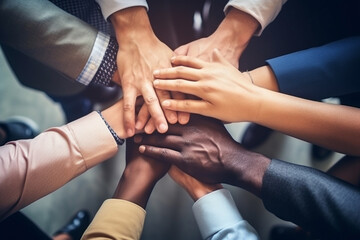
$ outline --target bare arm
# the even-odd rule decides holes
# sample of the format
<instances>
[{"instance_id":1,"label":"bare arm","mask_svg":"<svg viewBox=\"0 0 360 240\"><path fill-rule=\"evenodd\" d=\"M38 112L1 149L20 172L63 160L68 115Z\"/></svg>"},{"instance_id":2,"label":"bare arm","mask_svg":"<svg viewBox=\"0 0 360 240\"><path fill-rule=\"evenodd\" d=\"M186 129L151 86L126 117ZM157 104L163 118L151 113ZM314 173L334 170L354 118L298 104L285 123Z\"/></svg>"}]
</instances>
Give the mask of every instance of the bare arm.
<instances>
[{"instance_id":1,"label":"bare arm","mask_svg":"<svg viewBox=\"0 0 360 240\"><path fill-rule=\"evenodd\" d=\"M212 64L198 59L180 56L173 59L173 63L182 66L169 69L165 69L155 72L157 78L175 79L166 81L158 80L154 81L155 88L170 90L176 89L185 93L197 96L201 100L167 100L161 103L164 107L177 111L182 111L200 114L217 118L224 121L230 122L249 121L258 123L298 138L341 152L352 155L360 155L359 142L354 140L360 138L360 122L353 119L360 119L360 110L356 108L329 104L307 100L275 92L256 86L260 85L276 91L277 87L274 75L269 67L264 67L254 70L254 85L251 81L247 73L242 73L233 67L220 55L218 51L214 51Z\"/></svg>"}]
</instances>

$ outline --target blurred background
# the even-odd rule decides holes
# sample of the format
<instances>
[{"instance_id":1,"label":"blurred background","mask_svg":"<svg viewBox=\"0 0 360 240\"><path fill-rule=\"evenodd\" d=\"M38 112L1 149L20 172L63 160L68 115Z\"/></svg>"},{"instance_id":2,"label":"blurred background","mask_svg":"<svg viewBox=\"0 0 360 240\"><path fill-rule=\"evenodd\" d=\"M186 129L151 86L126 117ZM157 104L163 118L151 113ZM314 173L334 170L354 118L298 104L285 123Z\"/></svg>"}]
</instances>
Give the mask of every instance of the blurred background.
<instances>
[{"instance_id":1,"label":"blurred background","mask_svg":"<svg viewBox=\"0 0 360 240\"><path fill-rule=\"evenodd\" d=\"M263 64L266 59L292 52L324 44L344 37L359 34L357 20L359 9L359 1L289 0L277 18L264 32L261 37L254 37L240 60L240 70L250 70ZM50 235L66 223L71 216L80 209L87 209L94 215L104 200L111 197L124 168L125 160L125 146L121 146L117 155L83 174L61 188L22 210L26 215ZM187 194L166 175L156 186L152 194L147 207L147 215L142 236L142 240L160 240L201 239L200 234L192 214L191 207L193 202ZM0 52L0 121L19 115L31 118L39 125L41 131L53 126L59 126L66 123L64 114L60 106L52 101L46 94L20 85L8 64L2 51ZM342 156L336 152L320 162L312 158L310 144L274 131L266 142L253 150L270 157L317 168L325 171ZM242 215L257 231L262 239L267 240L271 228L278 224L292 225L281 220L266 210L260 199L239 188L225 185L231 192ZM209 10L213 17L205 24L202 17L203 4L191 16L189 21L175 27L192 25L196 37L209 35L223 17L222 8L227 1L202 1L212 2L212 6ZM159 38L173 48L191 40L186 37L180 38L175 42L170 38L175 35L166 33L159 23L168 24L161 18L170 15L164 9L169 7L169 1L161 0L149 1L150 9L149 14L155 31ZM235 123L226 126L235 140L239 141L249 123ZM189 7L194 1L187 0L174 3L177 10L172 17L177 18L183 14L183 10ZM105 106L94 106L99 109Z\"/></svg>"}]
</instances>

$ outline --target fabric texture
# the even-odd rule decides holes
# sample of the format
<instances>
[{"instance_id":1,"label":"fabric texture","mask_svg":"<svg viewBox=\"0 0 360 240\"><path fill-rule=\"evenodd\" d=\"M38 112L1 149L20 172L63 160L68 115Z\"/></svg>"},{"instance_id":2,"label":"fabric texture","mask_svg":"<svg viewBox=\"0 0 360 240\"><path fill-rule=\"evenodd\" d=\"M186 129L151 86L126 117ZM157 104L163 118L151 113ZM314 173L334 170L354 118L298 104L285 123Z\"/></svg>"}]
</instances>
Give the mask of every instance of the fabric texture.
<instances>
[{"instance_id":1,"label":"fabric texture","mask_svg":"<svg viewBox=\"0 0 360 240\"><path fill-rule=\"evenodd\" d=\"M312 100L319 100L330 97L334 97L353 93L360 92L360 82L358 79L358 69L360 65L360 37L353 37L344 39L318 47L305 50L289 54L266 61L272 69L276 77L280 92L291 95Z\"/></svg>"},{"instance_id":2,"label":"fabric texture","mask_svg":"<svg viewBox=\"0 0 360 240\"><path fill-rule=\"evenodd\" d=\"M5 197L0 197L0 220L59 188L72 179L94 166L113 156L117 151L117 145L104 122L96 112L93 112L82 118L61 127L51 128L30 140L22 140L10 142L0 148L0 196L7 196ZM96 131L93 130L96 125Z\"/></svg>"},{"instance_id":3,"label":"fabric texture","mask_svg":"<svg viewBox=\"0 0 360 240\"><path fill-rule=\"evenodd\" d=\"M285 4L287 0L274 0L270 1L266 0L230 0L227 4L224 9L226 14L231 6L237 9L247 13L255 18L260 24L260 29L254 34L260 36L263 31L276 17L279 13L281 9L283 4Z\"/></svg>"},{"instance_id":4,"label":"fabric texture","mask_svg":"<svg viewBox=\"0 0 360 240\"><path fill-rule=\"evenodd\" d=\"M148 11L148 5L146 1L147 0L96 0L96 2L100 5L101 9L104 19L108 20L108 17L115 12L121 10L131 7L140 6L145 7Z\"/></svg>"},{"instance_id":5,"label":"fabric texture","mask_svg":"<svg viewBox=\"0 0 360 240\"><path fill-rule=\"evenodd\" d=\"M259 239L256 232L241 216L229 191L225 189L219 189L204 196L195 202L192 209L203 239L221 240L222 239L232 239L255 240Z\"/></svg>"},{"instance_id":6,"label":"fabric texture","mask_svg":"<svg viewBox=\"0 0 360 240\"><path fill-rule=\"evenodd\" d=\"M360 239L360 197L360 191L354 186L322 172L318 170L273 159L270 164L263 178L262 197L265 207L270 211L282 219L295 223L307 230L322 237L324 239Z\"/></svg>"},{"instance_id":7,"label":"fabric texture","mask_svg":"<svg viewBox=\"0 0 360 240\"><path fill-rule=\"evenodd\" d=\"M102 205L91 223L83 235L81 239L85 240L88 239L127 239L131 240L140 239L141 234L143 227L146 211L139 206L131 202L125 200L117 199L107 199Z\"/></svg>"}]
</instances>

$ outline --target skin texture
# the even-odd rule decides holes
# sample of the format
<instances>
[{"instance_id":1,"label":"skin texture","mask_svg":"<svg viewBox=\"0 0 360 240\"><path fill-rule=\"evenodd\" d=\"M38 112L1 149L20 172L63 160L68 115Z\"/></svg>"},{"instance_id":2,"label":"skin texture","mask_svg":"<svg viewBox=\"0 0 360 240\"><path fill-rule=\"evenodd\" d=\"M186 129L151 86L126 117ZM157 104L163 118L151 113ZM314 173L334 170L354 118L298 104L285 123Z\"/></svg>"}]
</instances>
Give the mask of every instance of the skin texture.
<instances>
[{"instance_id":1,"label":"skin texture","mask_svg":"<svg viewBox=\"0 0 360 240\"><path fill-rule=\"evenodd\" d=\"M170 92L164 91L154 91L152 84L153 78L152 73L155 68L171 67L170 58L174 55L173 51L158 39L153 32L146 11L143 7L132 7L116 12L109 17L114 27L119 47L117 55L118 77L112 78L122 86L124 94L124 124L126 131L128 137L133 136L135 132L135 127L138 130L143 128L146 123L145 131L151 133L156 129L160 132L166 132L168 127L166 119L171 123L178 122L177 113L169 110L162 110L158 100L160 100L171 97ZM135 105L136 98L141 95L144 97L146 105L140 110L137 121L135 126ZM147 122L151 115L151 120Z\"/></svg>"},{"instance_id":2,"label":"skin texture","mask_svg":"<svg viewBox=\"0 0 360 240\"><path fill-rule=\"evenodd\" d=\"M126 166L123 174L114 193L113 198L121 199L129 201L134 203L140 206L145 209L146 205L151 194L153 188L158 180L160 180L168 171L170 167L170 164L164 162L160 162L140 154L138 150L139 145L135 145L132 139L127 139L126 160Z\"/></svg>"},{"instance_id":3,"label":"skin texture","mask_svg":"<svg viewBox=\"0 0 360 240\"><path fill-rule=\"evenodd\" d=\"M183 55L197 57L206 61L210 61L213 49L218 48L221 53L233 66L238 67L240 56L245 49L254 33L260 25L255 18L248 14L234 8L231 8L215 32L208 37L199 39L179 47L174 51L178 55Z\"/></svg>"},{"instance_id":4,"label":"skin texture","mask_svg":"<svg viewBox=\"0 0 360 240\"><path fill-rule=\"evenodd\" d=\"M360 119L360 111L356 108L307 100L287 95L266 89L255 85L260 82L262 86L267 86L276 91L276 87L273 83L274 76L269 72L269 68L261 68L256 70L253 79L255 84L252 83L247 73L241 73L222 57L217 49L213 51L212 62L206 62L199 59L183 56L179 56L172 59L173 64L178 67L154 71L154 77L167 80L154 80L155 89L170 90L174 89L197 97L199 99L175 100L168 99L162 102L162 107L177 111L195 113L212 117L228 122L235 122L248 121L257 123L312 143L350 155L360 156L360 143L354 140L360 138L360 122L352 119ZM267 80L258 80L259 76L268 77ZM242 111L233 111L240 108Z\"/></svg>"},{"instance_id":5,"label":"skin texture","mask_svg":"<svg viewBox=\"0 0 360 240\"><path fill-rule=\"evenodd\" d=\"M172 179L187 191L187 192L194 201L196 201L207 194L219 189L223 189L221 184L206 184L201 182L196 179L185 173L175 166L172 166L169 171L168 173Z\"/></svg>"},{"instance_id":6,"label":"skin texture","mask_svg":"<svg viewBox=\"0 0 360 240\"><path fill-rule=\"evenodd\" d=\"M233 140L221 122L196 115L192 115L189 123L183 126L178 124L170 126L169 130L167 135L156 134L150 135L146 135L136 138L136 142L141 142L139 149L141 153L158 160L176 165L181 170L202 182L208 184L226 183L240 187L260 196L263 176L271 160L259 154L250 152L241 147L241 145Z\"/></svg>"}]
</instances>

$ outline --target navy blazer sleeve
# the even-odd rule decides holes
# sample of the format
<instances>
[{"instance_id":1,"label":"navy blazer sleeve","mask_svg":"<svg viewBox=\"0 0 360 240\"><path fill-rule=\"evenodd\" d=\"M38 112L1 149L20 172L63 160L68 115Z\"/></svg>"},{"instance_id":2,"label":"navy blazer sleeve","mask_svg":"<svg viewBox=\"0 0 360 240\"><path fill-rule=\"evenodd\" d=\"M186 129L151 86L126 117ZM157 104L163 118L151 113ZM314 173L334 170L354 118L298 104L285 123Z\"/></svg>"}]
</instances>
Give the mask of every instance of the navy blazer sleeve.
<instances>
[{"instance_id":1,"label":"navy blazer sleeve","mask_svg":"<svg viewBox=\"0 0 360 240\"><path fill-rule=\"evenodd\" d=\"M358 71L360 66L360 37L353 37L334 42L323 46L309 49L293 53L272 59L266 61L272 69L276 77L280 92L291 95L312 100L320 100L325 98L344 95L354 93L360 91L360 80Z\"/></svg>"},{"instance_id":2,"label":"navy blazer sleeve","mask_svg":"<svg viewBox=\"0 0 360 240\"><path fill-rule=\"evenodd\" d=\"M262 196L265 207L280 218L293 222L313 233L318 234L325 239L360 239L360 191L354 186L318 170L273 159L266 172L263 179Z\"/></svg>"}]
</instances>

